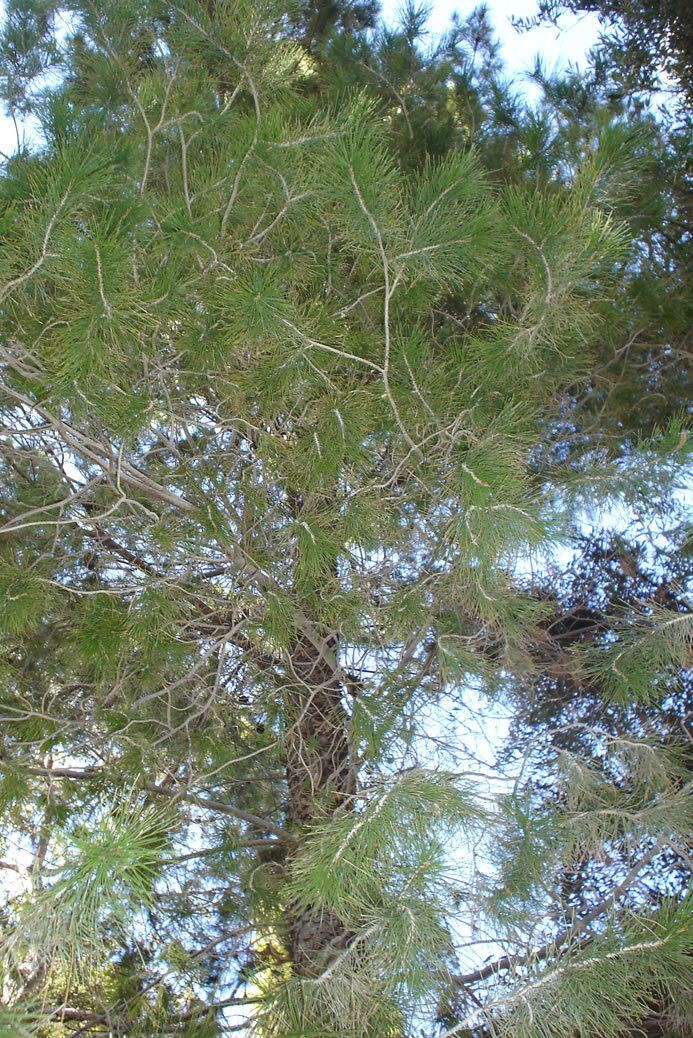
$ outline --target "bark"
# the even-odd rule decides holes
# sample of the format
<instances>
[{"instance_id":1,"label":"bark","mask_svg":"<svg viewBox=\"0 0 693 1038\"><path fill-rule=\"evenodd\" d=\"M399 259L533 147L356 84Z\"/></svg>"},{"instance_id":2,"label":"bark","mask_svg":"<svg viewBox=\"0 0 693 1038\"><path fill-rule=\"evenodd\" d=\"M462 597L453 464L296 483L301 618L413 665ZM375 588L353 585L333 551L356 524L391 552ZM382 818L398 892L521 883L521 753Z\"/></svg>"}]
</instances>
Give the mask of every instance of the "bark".
<instances>
[{"instance_id":1,"label":"bark","mask_svg":"<svg viewBox=\"0 0 693 1038\"><path fill-rule=\"evenodd\" d=\"M324 648L314 644L304 635L292 646L291 661L296 685L288 694L288 728L286 744L286 771L289 799L289 819L292 830L298 835L309 833L312 824L340 807L349 808L349 795L354 791L354 769L350 751L342 685L331 660L336 648L336 639L328 639ZM349 936L348 931L333 913L310 909L290 913L287 919L291 957L295 973L302 976L315 976L324 968L332 955L345 946Z\"/></svg>"}]
</instances>

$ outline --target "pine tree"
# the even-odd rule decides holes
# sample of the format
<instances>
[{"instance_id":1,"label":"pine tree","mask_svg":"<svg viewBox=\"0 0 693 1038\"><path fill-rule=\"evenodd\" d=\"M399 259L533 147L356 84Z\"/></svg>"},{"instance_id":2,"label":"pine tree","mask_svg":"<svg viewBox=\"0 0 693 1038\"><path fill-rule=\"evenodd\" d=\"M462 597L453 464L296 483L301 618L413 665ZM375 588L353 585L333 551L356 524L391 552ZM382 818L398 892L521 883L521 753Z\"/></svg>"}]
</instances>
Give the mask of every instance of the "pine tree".
<instances>
[{"instance_id":1,"label":"pine tree","mask_svg":"<svg viewBox=\"0 0 693 1038\"><path fill-rule=\"evenodd\" d=\"M676 421L635 450L596 454L611 412L590 431L580 459L566 445L566 416L600 365L600 349L632 273L633 239L623 184L638 181L642 155L619 156L607 132L587 150L556 123L554 164L534 160L525 143L537 121L501 84L496 50L482 12L455 26L436 49L421 49L422 15L411 7L401 29L368 34L370 7L190 0L11 2L2 40L4 98L13 115L36 117L41 133L4 162L0 184L0 413L0 583L3 869L11 878L2 915L0 1028L17 1035L222 1035L241 1025L260 1038L377 1038L485 1033L532 1036L612 1035L647 1015L657 997L676 1004L690 979L690 910L680 897L634 907L626 929L608 922L619 896L608 890L598 915L552 921L545 880L615 840L677 850L690 838L690 790L675 745L631 753L617 782L594 769L590 746L551 766L556 796L537 800L534 773L492 790L470 747L445 731L460 711L474 712L541 670L553 602L522 586L517 563L547 551L608 474L618 492L661 500L688 440ZM623 647L605 643L589 662L615 697L657 697L656 675L686 665L690 617L666 602L628 624ZM508 957L479 967L489 941Z\"/></svg>"}]
</instances>

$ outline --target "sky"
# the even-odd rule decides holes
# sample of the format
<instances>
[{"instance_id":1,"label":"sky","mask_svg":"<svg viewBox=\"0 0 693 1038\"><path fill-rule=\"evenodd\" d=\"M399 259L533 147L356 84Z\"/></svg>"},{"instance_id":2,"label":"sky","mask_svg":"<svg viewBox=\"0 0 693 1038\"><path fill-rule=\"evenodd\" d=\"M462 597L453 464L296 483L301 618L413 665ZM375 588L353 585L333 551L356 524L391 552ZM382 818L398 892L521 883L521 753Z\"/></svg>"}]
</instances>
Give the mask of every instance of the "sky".
<instances>
[{"instance_id":1,"label":"sky","mask_svg":"<svg viewBox=\"0 0 693 1038\"><path fill-rule=\"evenodd\" d=\"M578 16L564 14L559 21L559 29L549 26L518 34L511 24L511 17L528 18L537 12L538 0L486 0L491 19L501 43L503 61L511 75L520 76L533 67L535 54L540 53L545 64L552 70L556 65L576 64L584 66L588 50L596 43L599 31L599 23L595 13ZM439 33L447 27L454 11L464 18L479 4L479 0L427 0L431 11L428 27L432 33ZM387 20L395 20L403 0L381 0L382 13Z\"/></svg>"},{"instance_id":2,"label":"sky","mask_svg":"<svg viewBox=\"0 0 693 1038\"><path fill-rule=\"evenodd\" d=\"M502 55L509 74L518 79L518 85L522 85L522 76L532 68L536 54L540 53L545 65L551 70L558 65L575 64L584 65L587 53L597 40L599 25L596 15L591 14L579 16L563 15L560 21L560 30L549 26L518 34L511 25L511 16L528 17L535 13L538 0L525 0L519 3L512 0L489 0L487 5L502 48ZM430 10L429 29L431 33L441 33L446 27L454 10L462 16L468 15L478 4L473 0L429 0ZM16 135L12 121L0 113L0 151L10 154L16 149ZM395 21L403 0L381 0L383 16L389 21ZM526 92L531 98L532 90L530 83L524 83ZM0 0L0 16L5 4Z\"/></svg>"}]
</instances>

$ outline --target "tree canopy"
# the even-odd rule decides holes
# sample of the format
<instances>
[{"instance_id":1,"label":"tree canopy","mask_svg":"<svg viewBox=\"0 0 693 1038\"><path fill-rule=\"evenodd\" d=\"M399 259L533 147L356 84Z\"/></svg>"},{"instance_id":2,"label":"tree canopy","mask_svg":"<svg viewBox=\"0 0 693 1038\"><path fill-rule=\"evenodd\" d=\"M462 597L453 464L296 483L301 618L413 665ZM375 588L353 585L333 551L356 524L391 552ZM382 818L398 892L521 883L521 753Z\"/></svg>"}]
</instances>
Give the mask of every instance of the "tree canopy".
<instances>
[{"instance_id":1,"label":"tree canopy","mask_svg":"<svg viewBox=\"0 0 693 1038\"><path fill-rule=\"evenodd\" d=\"M535 76L543 97L532 107L506 82L483 8L428 45L424 13L410 5L397 28L380 26L371 3L295 4L241 0L10 0L0 43L3 99L18 125L17 147L0 168L0 670L2 861L0 1034L299 1038L396 1038L507 1035L516 1038L610 1038L657 1016L684 1035L690 1024L690 761L686 533L678 504L686 473L685 366L690 296L686 279L685 132L594 76ZM640 533L630 540L584 539L585 517L599 503L637 515ZM511 738L497 762L484 757L483 736L507 716ZM576 578L555 559L571 548Z\"/></svg>"}]
</instances>

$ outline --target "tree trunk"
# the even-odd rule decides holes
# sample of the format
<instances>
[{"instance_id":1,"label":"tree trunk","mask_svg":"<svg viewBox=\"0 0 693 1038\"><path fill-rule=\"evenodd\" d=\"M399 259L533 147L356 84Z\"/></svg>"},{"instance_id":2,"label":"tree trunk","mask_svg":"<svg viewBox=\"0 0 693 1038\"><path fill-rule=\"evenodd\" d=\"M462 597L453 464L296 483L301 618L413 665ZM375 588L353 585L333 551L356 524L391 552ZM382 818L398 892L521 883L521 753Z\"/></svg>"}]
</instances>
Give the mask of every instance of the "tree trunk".
<instances>
[{"instance_id":1,"label":"tree trunk","mask_svg":"<svg viewBox=\"0 0 693 1038\"><path fill-rule=\"evenodd\" d=\"M286 741L286 770L289 798L289 822L295 833L307 833L316 821L340 807L350 808L349 796L354 790L354 770L347 733L347 716L342 699L342 684L331 662L337 643L336 637L326 639L323 647L317 646L304 635L293 644L291 662L296 685L287 694L289 723ZM343 948L349 937L348 931L334 914L309 908L289 914L288 925L291 957L295 973L302 976L315 976L326 966L332 954Z\"/></svg>"}]
</instances>

